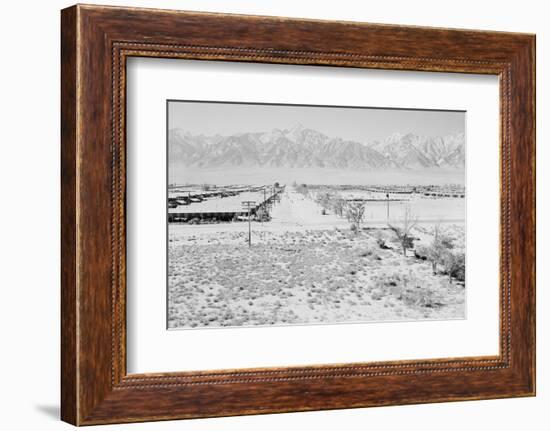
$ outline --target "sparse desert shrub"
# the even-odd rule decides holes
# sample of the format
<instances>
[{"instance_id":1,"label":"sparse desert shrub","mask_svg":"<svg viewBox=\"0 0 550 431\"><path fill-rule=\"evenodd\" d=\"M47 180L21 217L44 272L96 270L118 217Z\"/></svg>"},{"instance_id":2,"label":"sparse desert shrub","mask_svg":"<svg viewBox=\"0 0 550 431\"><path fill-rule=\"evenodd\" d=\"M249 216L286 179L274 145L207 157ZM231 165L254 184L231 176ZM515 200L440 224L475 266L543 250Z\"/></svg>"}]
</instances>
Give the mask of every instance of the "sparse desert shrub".
<instances>
[{"instance_id":1,"label":"sparse desert shrub","mask_svg":"<svg viewBox=\"0 0 550 431\"><path fill-rule=\"evenodd\" d=\"M415 256L425 260L429 260L432 265L432 271L434 275L437 273L437 265L441 264L445 265L444 261L446 253L450 250L454 248L453 240L448 236L443 234L441 230L440 223L437 223L433 229L434 238L430 245L418 247L415 251Z\"/></svg>"},{"instance_id":2,"label":"sparse desert shrub","mask_svg":"<svg viewBox=\"0 0 550 431\"><path fill-rule=\"evenodd\" d=\"M386 242L386 238L384 234L381 230L377 230L375 234L375 238L376 242L381 249L388 249L391 248L387 246Z\"/></svg>"},{"instance_id":3,"label":"sparse desert shrub","mask_svg":"<svg viewBox=\"0 0 550 431\"><path fill-rule=\"evenodd\" d=\"M387 275L383 280L384 284L388 286L397 286L401 284L406 284L407 282L403 277L401 273L397 272Z\"/></svg>"},{"instance_id":4,"label":"sparse desert shrub","mask_svg":"<svg viewBox=\"0 0 550 431\"><path fill-rule=\"evenodd\" d=\"M371 295L374 300L378 300L386 296L390 296L405 303L410 306L434 308L443 305L440 295L432 289L421 286L417 277L411 273L406 274L398 272L394 272L376 279L376 287Z\"/></svg>"},{"instance_id":5,"label":"sparse desert shrub","mask_svg":"<svg viewBox=\"0 0 550 431\"><path fill-rule=\"evenodd\" d=\"M465 281L465 266L466 265L462 264L452 273L453 278L454 276L456 280L463 282Z\"/></svg>"},{"instance_id":6,"label":"sparse desert shrub","mask_svg":"<svg viewBox=\"0 0 550 431\"><path fill-rule=\"evenodd\" d=\"M374 255L374 251L370 248L369 248L362 250L360 253L360 257L369 257Z\"/></svg>"},{"instance_id":7,"label":"sparse desert shrub","mask_svg":"<svg viewBox=\"0 0 550 431\"><path fill-rule=\"evenodd\" d=\"M465 281L465 256L464 252L460 251L446 250L442 257L442 261L445 271L449 278L449 283L451 283L453 277L460 281Z\"/></svg>"},{"instance_id":8,"label":"sparse desert shrub","mask_svg":"<svg viewBox=\"0 0 550 431\"><path fill-rule=\"evenodd\" d=\"M400 299L404 301L408 305L432 308L438 307L443 305L440 296L435 293L432 289L428 288L423 288L419 286L414 288L405 289L401 294Z\"/></svg>"}]
</instances>

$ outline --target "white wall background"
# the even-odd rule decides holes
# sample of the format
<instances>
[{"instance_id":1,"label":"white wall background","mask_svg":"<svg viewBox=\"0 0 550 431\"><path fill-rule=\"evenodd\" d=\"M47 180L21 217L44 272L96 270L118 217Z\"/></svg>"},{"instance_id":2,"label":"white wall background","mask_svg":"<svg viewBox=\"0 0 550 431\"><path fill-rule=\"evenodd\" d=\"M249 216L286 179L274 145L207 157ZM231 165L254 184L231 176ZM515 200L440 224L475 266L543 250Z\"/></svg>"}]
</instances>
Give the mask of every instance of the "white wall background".
<instances>
[{"instance_id":1,"label":"white wall background","mask_svg":"<svg viewBox=\"0 0 550 431\"><path fill-rule=\"evenodd\" d=\"M57 419L59 406L59 113L59 10L71 4L67 1L53 0L45 2L35 1L3 2L0 20L2 59L0 70L0 203L0 282L2 297L0 304L1 334L0 377L0 428L11 430L26 429L54 430L71 428ZM550 163L550 152L544 143L549 139L550 127L545 119L550 118L550 30L545 2L536 0L496 1L463 0L456 2L426 1L406 1L364 2L344 0L326 2L298 0L187 0L173 1L134 0L113 2L104 0L100 3L136 6L388 23L527 32L537 33L537 55L538 225L538 397L532 398L273 415L99 427L95 429L178 430L271 430L290 429L345 430L373 429L439 430L453 431L488 427L504 431L521 429L544 430L550 422L550 384L549 317L550 296L544 291L550 274L543 265L550 258L550 231L543 222L550 217L550 197L544 186L550 182L550 171L542 169ZM31 199L21 191L33 190Z\"/></svg>"}]
</instances>

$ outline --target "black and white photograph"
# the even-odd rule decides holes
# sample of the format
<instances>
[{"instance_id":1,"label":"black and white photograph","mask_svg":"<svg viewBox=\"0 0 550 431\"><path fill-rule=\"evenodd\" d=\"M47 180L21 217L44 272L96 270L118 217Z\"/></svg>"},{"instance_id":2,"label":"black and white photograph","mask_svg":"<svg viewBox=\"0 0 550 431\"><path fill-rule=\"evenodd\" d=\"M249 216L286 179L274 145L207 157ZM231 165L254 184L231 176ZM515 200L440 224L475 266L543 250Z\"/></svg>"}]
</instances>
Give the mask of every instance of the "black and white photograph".
<instances>
[{"instance_id":1,"label":"black and white photograph","mask_svg":"<svg viewBox=\"0 0 550 431\"><path fill-rule=\"evenodd\" d=\"M465 254L465 111L455 111L168 100L167 105L167 141L168 329L175 329L461 319L466 315Z\"/></svg>"}]
</instances>

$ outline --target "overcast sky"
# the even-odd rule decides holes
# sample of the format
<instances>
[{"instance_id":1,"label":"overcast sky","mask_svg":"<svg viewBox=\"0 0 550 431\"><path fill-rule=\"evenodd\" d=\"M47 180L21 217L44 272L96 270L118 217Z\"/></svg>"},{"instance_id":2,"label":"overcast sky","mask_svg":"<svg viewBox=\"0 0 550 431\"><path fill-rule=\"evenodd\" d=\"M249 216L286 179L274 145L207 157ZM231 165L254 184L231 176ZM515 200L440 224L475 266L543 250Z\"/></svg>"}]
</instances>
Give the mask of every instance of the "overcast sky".
<instances>
[{"instance_id":1,"label":"overcast sky","mask_svg":"<svg viewBox=\"0 0 550 431\"><path fill-rule=\"evenodd\" d=\"M371 108L327 107L318 107L294 105L273 105L243 104L212 102L196 102L170 101L168 105L169 119L169 128L180 128L193 134L216 135L229 135L245 132L266 132L275 128L288 129L297 124L317 130L329 136L364 142L383 139L396 132L403 133L411 133L428 136L443 136L458 132L465 132L465 112L447 111L406 110Z\"/></svg>"}]
</instances>

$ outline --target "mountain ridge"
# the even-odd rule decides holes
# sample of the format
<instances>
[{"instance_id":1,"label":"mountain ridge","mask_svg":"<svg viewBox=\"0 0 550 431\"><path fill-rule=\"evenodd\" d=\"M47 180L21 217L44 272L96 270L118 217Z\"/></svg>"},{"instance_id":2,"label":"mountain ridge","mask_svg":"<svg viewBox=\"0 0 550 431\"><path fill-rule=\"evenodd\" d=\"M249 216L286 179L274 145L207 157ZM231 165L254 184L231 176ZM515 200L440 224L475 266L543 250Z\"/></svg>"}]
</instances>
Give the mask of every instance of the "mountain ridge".
<instances>
[{"instance_id":1,"label":"mountain ridge","mask_svg":"<svg viewBox=\"0 0 550 431\"><path fill-rule=\"evenodd\" d=\"M411 133L404 134L395 133L380 141L366 143L334 137L330 137L316 130L296 125L289 129L273 129L267 132L246 132L223 136L218 134L210 136L193 134L178 128L169 130L168 147L170 163L187 167L217 168L222 167L258 167L325 168L383 170L394 169L417 170L429 168L464 169L465 159L465 138L462 132L441 136L422 136Z\"/></svg>"}]
</instances>

